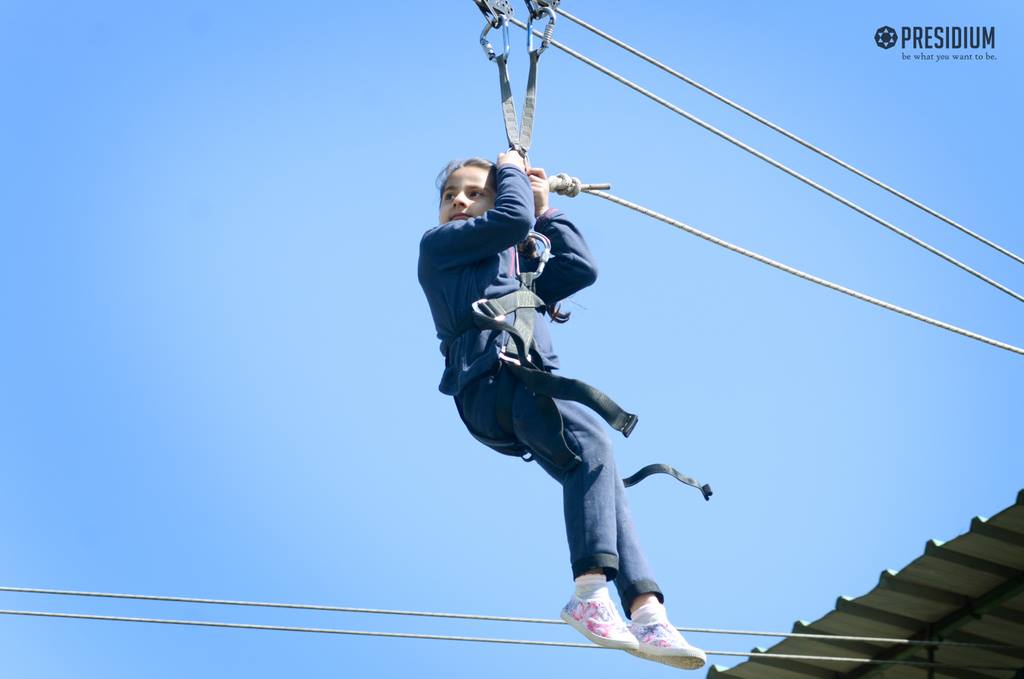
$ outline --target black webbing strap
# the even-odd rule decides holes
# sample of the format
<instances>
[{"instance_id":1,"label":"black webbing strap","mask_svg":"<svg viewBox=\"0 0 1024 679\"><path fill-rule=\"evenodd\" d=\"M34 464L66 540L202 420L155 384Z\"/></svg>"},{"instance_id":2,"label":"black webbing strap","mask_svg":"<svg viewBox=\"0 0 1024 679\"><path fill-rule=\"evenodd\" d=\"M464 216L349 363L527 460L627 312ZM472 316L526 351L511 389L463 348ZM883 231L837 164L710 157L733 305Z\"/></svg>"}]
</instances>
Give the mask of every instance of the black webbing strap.
<instances>
[{"instance_id":1,"label":"black webbing strap","mask_svg":"<svg viewBox=\"0 0 1024 679\"><path fill-rule=\"evenodd\" d=\"M466 418L458 398L455 400L458 411L468 431L481 443L500 453L520 458L529 463L536 455L516 440L512 423L513 403L522 372L514 369L518 367L502 361L498 369L495 411L499 426L507 437L496 439L485 436L476 431ZM558 470L568 471L582 460L570 448L564 439L564 423L552 397L533 392L538 415L543 419L542 427L550 431L558 431L561 441L561 450L547 452L541 456ZM672 466L658 463L645 466L632 475L623 479L624 487L631 487L655 474L666 474L700 491L706 501L713 493L711 487L681 473Z\"/></svg>"},{"instance_id":2,"label":"black webbing strap","mask_svg":"<svg viewBox=\"0 0 1024 679\"><path fill-rule=\"evenodd\" d=\"M627 412L603 392L582 381L556 375L534 367L528 358L533 339L532 332L536 308L545 304L535 293L525 288L492 300L480 300L472 305L472 316L477 328L506 331L510 338L506 348L516 347L517 363L513 362L507 352L502 354L503 361L498 373L507 381L509 372L537 398L538 412L545 421L543 427L559 431L562 438L562 449L555 459L547 459L557 467L566 470L575 465L580 459L566 444L564 438L564 425L553 399L574 401L589 408L599 415L614 429L628 437L635 427L638 420L637 415ZM668 464L649 464L622 481L628 488L655 474L666 474L700 491L707 501L712 495L711 487L683 474ZM512 392L500 388L497 406L499 423L514 441L511 423ZM518 310L514 326L507 322L507 314ZM479 440L500 451L502 449L476 436ZM525 329L527 336L523 337L520 331Z\"/></svg>"},{"instance_id":3,"label":"black webbing strap","mask_svg":"<svg viewBox=\"0 0 1024 679\"><path fill-rule=\"evenodd\" d=\"M573 401L586 406L602 417L611 427L628 437L636 425L637 416L627 412L608 396L585 382L552 374L534 367L529 358L533 340L532 333L537 307L545 306L543 300L530 290L522 289L492 300L479 300L472 305L473 318L478 328L504 331L508 333L510 341L503 356L509 357L507 349L514 344L519 365L506 360L506 367L533 392L553 398ZM524 311L516 314L515 326L507 322L507 314L518 310Z\"/></svg>"},{"instance_id":4,"label":"black webbing strap","mask_svg":"<svg viewBox=\"0 0 1024 679\"><path fill-rule=\"evenodd\" d=\"M714 494L709 484L702 484L694 478L684 475L674 468L666 464L651 464L642 468L632 475L623 479L623 483L625 487L630 487L636 484L654 474L666 474L671 476L679 481L700 491L706 501Z\"/></svg>"},{"instance_id":5,"label":"black webbing strap","mask_svg":"<svg viewBox=\"0 0 1024 679\"><path fill-rule=\"evenodd\" d=\"M527 288L521 288L513 292L494 299L481 299L471 305L473 323L477 328L503 331L508 333L509 339L503 350L509 354L515 347L515 354L521 357L528 356L532 348L534 323L536 318L536 309L544 305L543 300ZM511 313L515 313L515 324L509 324L506 320ZM521 309L525 313L518 313Z\"/></svg>"},{"instance_id":6,"label":"black webbing strap","mask_svg":"<svg viewBox=\"0 0 1024 679\"><path fill-rule=\"evenodd\" d=\"M535 368L507 363L506 367L533 392L553 398L577 402L589 408L602 417L612 428L628 437L635 427L638 420L637 415L627 412L607 395L594 387L582 381L557 375Z\"/></svg>"}]
</instances>

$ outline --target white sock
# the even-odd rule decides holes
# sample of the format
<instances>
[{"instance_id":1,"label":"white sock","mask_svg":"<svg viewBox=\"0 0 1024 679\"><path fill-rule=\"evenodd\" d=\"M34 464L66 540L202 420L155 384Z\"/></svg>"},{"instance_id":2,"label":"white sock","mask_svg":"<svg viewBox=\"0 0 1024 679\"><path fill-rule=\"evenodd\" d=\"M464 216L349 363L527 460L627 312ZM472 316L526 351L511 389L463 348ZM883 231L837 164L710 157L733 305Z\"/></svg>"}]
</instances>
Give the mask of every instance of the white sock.
<instances>
[{"instance_id":1,"label":"white sock","mask_svg":"<svg viewBox=\"0 0 1024 679\"><path fill-rule=\"evenodd\" d=\"M631 619L634 624L643 625L649 625L661 623L668 624L667 612L664 605L658 601L654 600L636 609L631 615Z\"/></svg>"},{"instance_id":2,"label":"white sock","mask_svg":"<svg viewBox=\"0 0 1024 679\"><path fill-rule=\"evenodd\" d=\"M577 597L583 600L591 600L599 598L610 599L610 597L607 586L607 577L603 574L585 574L575 578L575 593Z\"/></svg>"}]
</instances>

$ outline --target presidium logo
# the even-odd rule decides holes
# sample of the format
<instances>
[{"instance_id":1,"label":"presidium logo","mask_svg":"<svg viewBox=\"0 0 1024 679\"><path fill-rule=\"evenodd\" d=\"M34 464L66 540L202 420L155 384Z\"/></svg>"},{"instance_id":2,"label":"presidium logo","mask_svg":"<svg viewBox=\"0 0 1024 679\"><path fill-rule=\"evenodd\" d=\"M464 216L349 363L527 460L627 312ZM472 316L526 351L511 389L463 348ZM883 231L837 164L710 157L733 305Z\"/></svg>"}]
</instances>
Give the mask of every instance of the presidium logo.
<instances>
[{"instance_id":1,"label":"presidium logo","mask_svg":"<svg viewBox=\"0 0 1024 679\"><path fill-rule=\"evenodd\" d=\"M897 34L894 28L887 26L882 26L876 30L874 38L877 46L884 49L889 49L895 46L897 39Z\"/></svg>"},{"instance_id":2,"label":"presidium logo","mask_svg":"<svg viewBox=\"0 0 1024 679\"><path fill-rule=\"evenodd\" d=\"M995 49L995 26L902 26L899 30L884 24L875 31L874 40L878 47L887 50L893 48L899 41L901 49L907 48L932 50L983 49Z\"/></svg>"}]
</instances>

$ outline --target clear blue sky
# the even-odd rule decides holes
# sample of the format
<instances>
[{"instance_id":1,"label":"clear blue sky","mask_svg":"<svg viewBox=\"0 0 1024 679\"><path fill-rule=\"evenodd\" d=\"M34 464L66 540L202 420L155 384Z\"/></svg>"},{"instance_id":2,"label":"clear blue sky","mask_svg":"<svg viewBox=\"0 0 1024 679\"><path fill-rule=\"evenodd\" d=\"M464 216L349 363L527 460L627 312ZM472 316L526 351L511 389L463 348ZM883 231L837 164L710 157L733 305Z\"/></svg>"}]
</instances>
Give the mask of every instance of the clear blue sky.
<instances>
[{"instance_id":1,"label":"clear blue sky","mask_svg":"<svg viewBox=\"0 0 1024 679\"><path fill-rule=\"evenodd\" d=\"M496 73L476 43L483 17L468 0L442 3L0 3L0 455L0 584L555 618L571 585L557 487L537 468L491 454L466 435L450 401L436 390L442 363L415 270L419 234L436 222L435 174L452 156L494 155L504 147ZM615 442L623 471L664 460L716 487L711 503L662 477L629 491L639 529L678 625L777 630L828 612L837 596L866 593L882 571L912 561L929 538L949 539L1012 502L1024 479L1020 426L1024 359L818 288L615 206L586 196L556 200L582 227L602 268L600 280L569 303L574 319L554 332L565 374L592 381L642 417L633 437ZM1012 2L793 3L565 2L565 7L1019 253L1024 252L1020 215L1022 11ZM564 55L552 49L543 59L533 164L613 184L618 194L823 277L1016 345L1024 344L1024 306ZM615 653L0 617L4 674L19 677L537 676L666 675L673 670ZM1011 286L1024 290L1024 268L564 21L555 36ZM566 629L1 595L2 608L575 641ZM882 25L996 25L996 61L923 63L875 47L871 36ZM710 649L746 650L766 640L690 636ZM522 32L516 32L513 77L517 97L525 84Z\"/></svg>"}]
</instances>

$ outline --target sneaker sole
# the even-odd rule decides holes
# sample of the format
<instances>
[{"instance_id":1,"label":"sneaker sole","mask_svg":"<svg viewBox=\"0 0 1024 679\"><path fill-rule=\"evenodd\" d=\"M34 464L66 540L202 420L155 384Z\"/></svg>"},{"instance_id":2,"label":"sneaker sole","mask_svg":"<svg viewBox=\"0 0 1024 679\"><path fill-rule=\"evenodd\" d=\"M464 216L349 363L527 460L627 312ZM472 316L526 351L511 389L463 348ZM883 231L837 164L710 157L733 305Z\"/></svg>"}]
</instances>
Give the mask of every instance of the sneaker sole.
<instances>
[{"instance_id":1,"label":"sneaker sole","mask_svg":"<svg viewBox=\"0 0 1024 679\"><path fill-rule=\"evenodd\" d=\"M699 655L654 655L650 653L639 650L627 650L627 652L643 659L653 661L670 666L675 668L692 670L704 668L706 662L706 656L702 653Z\"/></svg>"},{"instance_id":2,"label":"sneaker sole","mask_svg":"<svg viewBox=\"0 0 1024 679\"><path fill-rule=\"evenodd\" d=\"M638 653L639 643L636 639L628 640L617 640L601 637L588 630L585 626L570 615L563 609L560 614L561 619L589 640L598 645L603 647L622 650L632 653Z\"/></svg>"}]
</instances>

